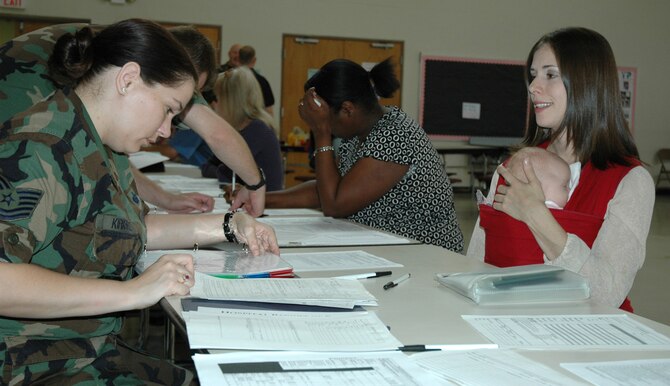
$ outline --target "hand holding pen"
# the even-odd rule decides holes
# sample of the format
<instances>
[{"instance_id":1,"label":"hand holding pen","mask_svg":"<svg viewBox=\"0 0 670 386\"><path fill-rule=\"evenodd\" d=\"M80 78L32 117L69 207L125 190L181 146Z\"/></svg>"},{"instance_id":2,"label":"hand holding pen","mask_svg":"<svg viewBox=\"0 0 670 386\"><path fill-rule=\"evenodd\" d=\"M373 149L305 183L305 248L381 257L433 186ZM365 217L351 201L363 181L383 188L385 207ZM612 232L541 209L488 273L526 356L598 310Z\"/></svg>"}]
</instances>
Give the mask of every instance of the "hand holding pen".
<instances>
[{"instance_id":1,"label":"hand holding pen","mask_svg":"<svg viewBox=\"0 0 670 386\"><path fill-rule=\"evenodd\" d=\"M407 273L385 284L383 287L384 290L387 290L391 288L395 287L399 284L410 278L411 274Z\"/></svg>"}]
</instances>

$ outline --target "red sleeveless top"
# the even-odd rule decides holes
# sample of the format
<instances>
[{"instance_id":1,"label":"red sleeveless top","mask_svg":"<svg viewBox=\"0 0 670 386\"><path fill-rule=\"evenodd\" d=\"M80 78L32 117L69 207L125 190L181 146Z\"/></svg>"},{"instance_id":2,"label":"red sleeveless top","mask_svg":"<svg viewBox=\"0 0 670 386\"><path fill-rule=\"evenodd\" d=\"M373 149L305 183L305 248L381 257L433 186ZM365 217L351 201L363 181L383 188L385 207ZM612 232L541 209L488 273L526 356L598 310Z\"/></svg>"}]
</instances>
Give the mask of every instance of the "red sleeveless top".
<instances>
[{"instance_id":1,"label":"red sleeveless top","mask_svg":"<svg viewBox=\"0 0 670 386\"><path fill-rule=\"evenodd\" d=\"M604 170L597 169L589 162L583 166L578 184L563 210L550 209L551 213L566 232L574 234L591 247L602 225L609 202L613 197L623 177L634 167L640 165L639 160L632 160L632 166L612 165ZM487 205L483 204L479 206L480 212L480 225L485 233L485 262L500 267L504 267L544 263L542 251L526 224L515 219L510 216ZM630 312L634 312L627 297L619 308ZM498 184L504 183L504 179L500 177ZM545 148L548 142L539 146Z\"/></svg>"}]
</instances>

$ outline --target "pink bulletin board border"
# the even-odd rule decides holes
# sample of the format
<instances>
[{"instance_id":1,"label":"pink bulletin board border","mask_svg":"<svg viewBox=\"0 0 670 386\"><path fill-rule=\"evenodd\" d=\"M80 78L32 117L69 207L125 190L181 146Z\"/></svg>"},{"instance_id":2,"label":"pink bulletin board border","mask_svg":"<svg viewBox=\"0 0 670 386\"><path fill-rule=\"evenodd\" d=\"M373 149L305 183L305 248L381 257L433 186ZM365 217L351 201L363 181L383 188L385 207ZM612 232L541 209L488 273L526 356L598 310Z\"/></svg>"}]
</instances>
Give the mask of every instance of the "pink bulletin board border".
<instances>
[{"instance_id":1,"label":"pink bulletin board border","mask_svg":"<svg viewBox=\"0 0 670 386\"><path fill-rule=\"evenodd\" d=\"M619 83L619 87L621 92L630 91L630 105L628 108L625 103L624 104L624 112L629 108L630 114L630 118L627 120L629 124L629 128L633 136L635 132L634 127L635 120L636 98L636 91L637 81L638 75L636 67L618 67ZM625 82L624 75L626 72L631 74L632 85L627 89L625 87L624 80ZM625 101L622 97L622 102L625 102Z\"/></svg>"}]
</instances>

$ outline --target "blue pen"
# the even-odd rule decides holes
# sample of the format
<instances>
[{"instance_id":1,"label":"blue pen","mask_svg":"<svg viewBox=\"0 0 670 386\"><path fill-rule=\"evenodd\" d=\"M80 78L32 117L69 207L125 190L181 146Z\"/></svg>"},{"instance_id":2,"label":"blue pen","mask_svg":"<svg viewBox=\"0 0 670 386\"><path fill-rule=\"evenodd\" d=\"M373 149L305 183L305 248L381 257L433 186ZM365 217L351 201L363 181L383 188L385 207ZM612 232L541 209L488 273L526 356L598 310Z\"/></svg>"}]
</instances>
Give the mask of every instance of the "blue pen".
<instances>
[{"instance_id":1,"label":"blue pen","mask_svg":"<svg viewBox=\"0 0 670 386\"><path fill-rule=\"evenodd\" d=\"M210 274L210 275L218 278L229 279L235 279L256 278L269 278L271 277L269 273L260 273L256 274Z\"/></svg>"},{"instance_id":2,"label":"blue pen","mask_svg":"<svg viewBox=\"0 0 670 386\"><path fill-rule=\"evenodd\" d=\"M269 278L271 277L269 273L257 273L255 274L244 274L240 276L243 278Z\"/></svg>"}]
</instances>

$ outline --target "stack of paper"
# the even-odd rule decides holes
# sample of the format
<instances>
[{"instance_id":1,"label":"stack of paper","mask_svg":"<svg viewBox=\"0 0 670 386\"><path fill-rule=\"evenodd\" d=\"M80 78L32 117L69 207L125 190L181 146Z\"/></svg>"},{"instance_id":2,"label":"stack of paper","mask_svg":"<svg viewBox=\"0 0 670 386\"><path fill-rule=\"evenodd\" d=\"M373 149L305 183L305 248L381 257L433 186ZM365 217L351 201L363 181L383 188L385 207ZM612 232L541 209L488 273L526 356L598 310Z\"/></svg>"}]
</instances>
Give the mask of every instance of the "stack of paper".
<instances>
[{"instance_id":1,"label":"stack of paper","mask_svg":"<svg viewBox=\"0 0 670 386\"><path fill-rule=\"evenodd\" d=\"M237 279L250 278L293 277L293 267L279 256L272 254L266 254L258 256L254 256L243 251L193 250L156 250L148 251L141 257L136 266L137 272L142 272L149 266L157 261L164 254L189 254L194 256L194 267L196 272L204 273L221 278Z\"/></svg>"},{"instance_id":2,"label":"stack of paper","mask_svg":"<svg viewBox=\"0 0 670 386\"><path fill-rule=\"evenodd\" d=\"M296 216L294 217L263 217L258 220L272 226L275 230L279 246L284 247L309 246L335 246L358 245L383 245L408 244L416 241L404 237L366 227L347 220L318 216Z\"/></svg>"},{"instance_id":3,"label":"stack of paper","mask_svg":"<svg viewBox=\"0 0 670 386\"><path fill-rule=\"evenodd\" d=\"M138 152L129 154L129 159L131 163L135 168L139 169L159 163L170 159L158 152L152 152L140 151Z\"/></svg>"},{"instance_id":4,"label":"stack of paper","mask_svg":"<svg viewBox=\"0 0 670 386\"><path fill-rule=\"evenodd\" d=\"M357 281L331 278L289 279L227 280L222 280L196 272L195 285L191 289L191 295L197 297L205 299L222 300L244 301L306 305L352 309L356 306L377 306L377 299L366 290L364 286Z\"/></svg>"},{"instance_id":5,"label":"stack of paper","mask_svg":"<svg viewBox=\"0 0 670 386\"><path fill-rule=\"evenodd\" d=\"M317 271L321 272L328 271L351 270L379 270L402 267L403 265L361 250L354 251L337 251L315 252L282 253L282 258L288 262L293 266L294 272L312 272Z\"/></svg>"},{"instance_id":6,"label":"stack of paper","mask_svg":"<svg viewBox=\"0 0 670 386\"><path fill-rule=\"evenodd\" d=\"M393 350L402 345L374 313L363 310L360 305L377 305L376 299L357 281L330 278L308 279L285 279L223 280L196 272L195 283L190 295L208 300L187 298L182 301L190 348L265 350L342 351L370 351Z\"/></svg>"},{"instance_id":7,"label":"stack of paper","mask_svg":"<svg viewBox=\"0 0 670 386\"><path fill-rule=\"evenodd\" d=\"M191 192L198 192L216 197L223 193L219 186L219 181L215 178L197 178L178 175L160 174L162 175L148 176L166 190L169 191L184 193Z\"/></svg>"},{"instance_id":8,"label":"stack of paper","mask_svg":"<svg viewBox=\"0 0 670 386\"><path fill-rule=\"evenodd\" d=\"M394 350L403 345L391 333L375 313L366 311L323 312L269 310L255 309L233 309L200 306L197 311L182 312L186 324L189 344L192 349L284 350L317 351L373 351Z\"/></svg>"}]
</instances>

